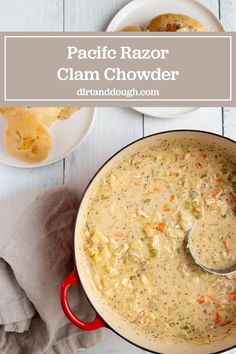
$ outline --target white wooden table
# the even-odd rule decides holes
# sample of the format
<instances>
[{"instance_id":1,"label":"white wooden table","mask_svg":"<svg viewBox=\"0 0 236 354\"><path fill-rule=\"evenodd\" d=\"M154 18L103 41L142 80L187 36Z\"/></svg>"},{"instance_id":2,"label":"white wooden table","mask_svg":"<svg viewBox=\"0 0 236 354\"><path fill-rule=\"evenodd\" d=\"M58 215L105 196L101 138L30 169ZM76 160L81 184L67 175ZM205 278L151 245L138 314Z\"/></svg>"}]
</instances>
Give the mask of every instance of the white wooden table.
<instances>
[{"instance_id":1,"label":"white wooden table","mask_svg":"<svg viewBox=\"0 0 236 354\"><path fill-rule=\"evenodd\" d=\"M22 170L0 165L0 197L26 187L59 185L65 183L80 197L89 180L100 165L117 150L132 141L145 135L165 130L186 128L210 131L224 135L236 140L236 108L203 108L189 116L176 119L157 119L144 116L130 109L116 108L98 108L95 123L89 135L76 152L64 160L48 167L30 170ZM99 31L104 30L112 17L128 0L4 0L0 0L0 31ZM94 348L85 350L85 354L141 353L145 352L128 344L109 331L105 329L105 340ZM236 31L236 0L202 0L222 21L227 31ZM236 349L230 352L236 354Z\"/></svg>"}]
</instances>

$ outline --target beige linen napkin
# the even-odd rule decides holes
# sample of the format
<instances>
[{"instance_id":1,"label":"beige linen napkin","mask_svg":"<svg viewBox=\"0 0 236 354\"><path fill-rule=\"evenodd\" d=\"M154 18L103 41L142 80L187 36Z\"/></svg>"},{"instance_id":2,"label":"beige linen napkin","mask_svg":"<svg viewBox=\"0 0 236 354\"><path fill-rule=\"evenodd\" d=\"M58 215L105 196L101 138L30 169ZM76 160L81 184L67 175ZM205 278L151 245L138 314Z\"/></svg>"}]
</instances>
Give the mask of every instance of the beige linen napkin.
<instances>
[{"instance_id":1,"label":"beige linen napkin","mask_svg":"<svg viewBox=\"0 0 236 354\"><path fill-rule=\"evenodd\" d=\"M73 233L76 214L76 206L65 186L46 189L27 189L0 201L0 334L0 354L72 354L77 348L93 346L101 337L103 331L86 332L79 330L68 321L61 308L60 301L60 288L63 281L73 268ZM70 293L70 304L82 320L89 321L94 317L93 311L82 293L81 289L73 287Z\"/></svg>"}]
</instances>

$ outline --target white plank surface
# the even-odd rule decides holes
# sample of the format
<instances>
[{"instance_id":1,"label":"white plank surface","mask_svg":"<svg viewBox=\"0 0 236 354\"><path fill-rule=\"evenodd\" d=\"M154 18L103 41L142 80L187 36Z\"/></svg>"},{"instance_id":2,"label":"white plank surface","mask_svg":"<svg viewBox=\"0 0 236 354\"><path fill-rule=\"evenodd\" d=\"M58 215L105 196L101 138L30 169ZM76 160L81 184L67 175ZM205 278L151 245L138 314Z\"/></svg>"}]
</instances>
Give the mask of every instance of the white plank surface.
<instances>
[{"instance_id":1,"label":"white plank surface","mask_svg":"<svg viewBox=\"0 0 236 354\"><path fill-rule=\"evenodd\" d=\"M0 31L63 31L63 0L25 0L21 1L9 0L0 0ZM23 188L30 187L41 187L55 185L63 183L63 161L62 161L48 167L44 168L20 170L15 168L2 165L0 167L0 197L16 191Z\"/></svg>"},{"instance_id":2,"label":"white plank surface","mask_svg":"<svg viewBox=\"0 0 236 354\"><path fill-rule=\"evenodd\" d=\"M98 108L93 128L89 135L76 152L66 159L64 164L60 162L49 167L32 170L20 170L0 165L0 197L28 186L44 186L65 183L80 197L90 178L107 158L121 147L142 136L165 130L176 129L199 129L224 134L236 140L236 109L203 108L188 116L175 119L158 119L146 117L130 109L114 108ZM129 2L128 0L17 0L0 0L0 31L63 31L98 31L105 30L110 20L123 5ZM98 354L143 353L145 352L125 342L109 330L105 330L105 340L93 348L79 351L89 354ZM225 26L226 30L236 30L236 0L202 0L217 16L221 16L222 21ZM230 352L236 354L236 350Z\"/></svg>"},{"instance_id":3,"label":"white plank surface","mask_svg":"<svg viewBox=\"0 0 236 354\"><path fill-rule=\"evenodd\" d=\"M171 129L188 129L209 131L217 133L222 135L222 113L220 108L201 108L191 114L181 118L163 119L158 119L147 117L145 117L144 126L145 135L151 134L157 131L163 131Z\"/></svg>"},{"instance_id":4,"label":"white plank surface","mask_svg":"<svg viewBox=\"0 0 236 354\"><path fill-rule=\"evenodd\" d=\"M3 31L61 31L63 28L63 0L0 0L0 30Z\"/></svg>"},{"instance_id":5,"label":"white plank surface","mask_svg":"<svg viewBox=\"0 0 236 354\"><path fill-rule=\"evenodd\" d=\"M92 130L87 138L77 150L77 151L66 159L65 180L66 184L75 191L78 197L80 197L88 182L100 166L115 152L132 141L142 137L142 119L140 119L140 115L135 113L133 110L121 108L97 108L94 125Z\"/></svg>"},{"instance_id":6,"label":"white plank surface","mask_svg":"<svg viewBox=\"0 0 236 354\"><path fill-rule=\"evenodd\" d=\"M224 108L224 135L234 140L236 140L236 108Z\"/></svg>"},{"instance_id":7,"label":"white plank surface","mask_svg":"<svg viewBox=\"0 0 236 354\"><path fill-rule=\"evenodd\" d=\"M129 2L131 0L86 0L65 0L65 31L104 31L107 27L110 21L119 9Z\"/></svg>"}]
</instances>

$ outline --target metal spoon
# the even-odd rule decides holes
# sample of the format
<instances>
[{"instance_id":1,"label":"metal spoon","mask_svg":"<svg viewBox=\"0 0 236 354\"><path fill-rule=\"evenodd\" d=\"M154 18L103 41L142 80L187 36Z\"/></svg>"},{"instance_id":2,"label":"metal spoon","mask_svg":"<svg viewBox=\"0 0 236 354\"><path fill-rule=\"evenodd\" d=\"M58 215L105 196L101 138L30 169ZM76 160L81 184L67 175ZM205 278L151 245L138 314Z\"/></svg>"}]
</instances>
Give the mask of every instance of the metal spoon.
<instances>
[{"instance_id":1,"label":"metal spoon","mask_svg":"<svg viewBox=\"0 0 236 354\"><path fill-rule=\"evenodd\" d=\"M194 232L194 228L195 224L193 224L192 228L189 230L188 235L188 247L192 257L196 263L197 264L206 271L218 275L229 275L235 272L236 272L236 263L232 266L228 268L224 269L214 269L209 267L201 262L196 255L192 240L192 237Z\"/></svg>"}]
</instances>

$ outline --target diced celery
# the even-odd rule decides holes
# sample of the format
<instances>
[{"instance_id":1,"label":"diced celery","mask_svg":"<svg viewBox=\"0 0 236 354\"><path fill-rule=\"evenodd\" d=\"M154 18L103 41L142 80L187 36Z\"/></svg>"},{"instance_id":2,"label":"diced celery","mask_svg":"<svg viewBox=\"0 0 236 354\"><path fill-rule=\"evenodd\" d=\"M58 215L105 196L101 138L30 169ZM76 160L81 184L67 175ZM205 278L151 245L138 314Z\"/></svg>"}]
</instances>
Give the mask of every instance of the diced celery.
<instances>
[{"instance_id":1,"label":"diced celery","mask_svg":"<svg viewBox=\"0 0 236 354\"><path fill-rule=\"evenodd\" d=\"M160 215L159 211L156 210L151 216L151 220L154 224L155 223L161 222L162 218L161 213Z\"/></svg>"},{"instance_id":2,"label":"diced celery","mask_svg":"<svg viewBox=\"0 0 236 354\"><path fill-rule=\"evenodd\" d=\"M198 191L194 190L193 190L191 191L190 191L189 195L191 199L195 199L196 198L200 196L198 195L200 195Z\"/></svg>"},{"instance_id":3,"label":"diced celery","mask_svg":"<svg viewBox=\"0 0 236 354\"><path fill-rule=\"evenodd\" d=\"M188 210L190 209L191 205L190 201L186 200L184 204L184 208Z\"/></svg>"},{"instance_id":4,"label":"diced celery","mask_svg":"<svg viewBox=\"0 0 236 354\"><path fill-rule=\"evenodd\" d=\"M152 249L151 248L150 253L151 258L156 258L158 254L158 253L157 249Z\"/></svg>"},{"instance_id":5,"label":"diced celery","mask_svg":"<svg viewBox=\"0 0 236 354\"><path fill-rule=\"evenodd\" d=\"M129 297L127 300L130 305L135 305L136 300L135 299L134 297Z\"/></svg>"}]
</instances>

